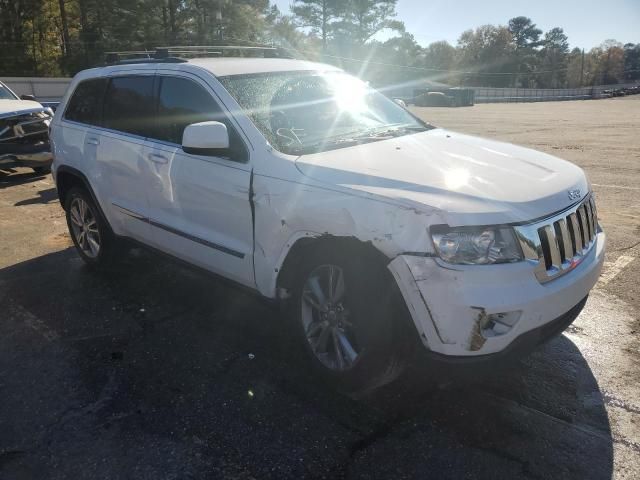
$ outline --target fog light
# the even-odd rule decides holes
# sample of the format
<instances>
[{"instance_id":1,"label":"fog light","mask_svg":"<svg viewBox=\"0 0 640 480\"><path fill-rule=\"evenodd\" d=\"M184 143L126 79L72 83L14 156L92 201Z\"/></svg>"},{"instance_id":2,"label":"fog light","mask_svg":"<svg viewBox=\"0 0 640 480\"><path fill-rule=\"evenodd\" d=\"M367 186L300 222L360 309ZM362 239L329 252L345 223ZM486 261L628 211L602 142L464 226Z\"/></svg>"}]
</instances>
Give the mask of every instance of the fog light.
<instances>
[{"instance_id":1,"label":"fog light","mask_svg":"<svg viewBox=\"0 0 640 480\"><path fill-rule=\"evenodd\" d=\"M483 337L487 338L499 336L506 334L515 326L521 317L522 311L514 311L510 312L501 312L487 315L487 321L482 331Z\"/></svg>"}]
</instances>

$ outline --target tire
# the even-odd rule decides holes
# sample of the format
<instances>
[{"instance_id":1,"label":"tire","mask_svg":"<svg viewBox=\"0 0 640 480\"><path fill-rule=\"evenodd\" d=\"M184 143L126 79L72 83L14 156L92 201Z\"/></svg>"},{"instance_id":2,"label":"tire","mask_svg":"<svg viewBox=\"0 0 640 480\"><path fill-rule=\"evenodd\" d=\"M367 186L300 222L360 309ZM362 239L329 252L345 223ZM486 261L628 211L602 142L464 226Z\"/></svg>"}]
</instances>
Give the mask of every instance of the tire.
<instances>
[{"instance_id":1,"label":"tire","mask_svg":"<svg viewBox=\"0 0 640 480\"><path fill-rule=\"evenodd\" d=\"M396 289L388 272L372 254L362 254L352 249L327 244L316 247L304 255L297 269L289 309L289 316L294 334L293 339L317 375L333 388L353 396L361 396L392 381L402 373L412 345L403 319L397 318L405 313L406 307L398 308ZM334 302L325 302L325 308L320 308L320 296L330 297L328 285L331 274L334 279ZM317 294L318 285L326 293ZM340 275L343 281L340 288Z\"/></svg>"},{"instance_id":2,"label":"tire","mask_svg":"<svg viewBox=\"0 0 640 480\"><path fill-rule=\"evenodd\" d=\"M109 264L116 247L116 239L109 226L97 207L91 195L82 187L73 187L67 194L65 200L65 208L67 224L71 238L80 256L86 264L92 267L103 267Z\"/></svg>"}]
</instances>

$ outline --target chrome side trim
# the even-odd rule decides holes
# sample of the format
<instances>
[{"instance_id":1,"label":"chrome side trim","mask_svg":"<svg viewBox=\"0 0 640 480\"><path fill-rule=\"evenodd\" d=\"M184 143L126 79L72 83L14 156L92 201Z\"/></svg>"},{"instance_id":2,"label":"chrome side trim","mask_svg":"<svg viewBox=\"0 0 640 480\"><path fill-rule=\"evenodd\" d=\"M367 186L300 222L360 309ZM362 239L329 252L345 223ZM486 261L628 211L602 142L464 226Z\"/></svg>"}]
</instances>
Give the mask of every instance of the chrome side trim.
<instances>
[{"instance_id":1,"label":"chrome side trim","mask_svg":"<svg viewBox=\"0 0 640 480\"><path fill-rule=\"evenodd\" d=\"M122 213L138 220L143 221L153 226L197 243L222 252L241 259L245 258L245 254L222 245L217 244L166 225L132 211L114 203L111 204L118 208Z\"/></svg>"},{"instance_id":2,"label":"chrome side trim","mask_svg":"<svg viewBox=\"0 0 640 480\"><path fill-rule=\"evenodd\" d=\"M150 225L164 230L171 233L182 237L205 246L209 247L241 259L245 258L245 254L224 246L209 241L174 228L151 219L149 221Z\"/></svg>"},{"instance_id":3,"label":"chrome side trim","mask_svg":"<svg viewBox=\"0 0 640 480\"><path fill-rule=\"evenodd\" d=\"M124 214L136 219L143 221L148 222L147 218L142 215L130 210L115 203L112 203L113 206L117 208Z\"/></svg>"}]
</instances>

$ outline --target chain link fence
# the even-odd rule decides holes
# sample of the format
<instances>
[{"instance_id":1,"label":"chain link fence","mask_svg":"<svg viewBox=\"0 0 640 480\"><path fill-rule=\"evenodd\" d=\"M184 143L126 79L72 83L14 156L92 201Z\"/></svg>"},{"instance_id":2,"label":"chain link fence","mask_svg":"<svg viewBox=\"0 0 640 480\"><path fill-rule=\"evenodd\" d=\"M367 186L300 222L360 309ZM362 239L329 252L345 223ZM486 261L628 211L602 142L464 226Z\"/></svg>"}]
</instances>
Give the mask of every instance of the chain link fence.
<instances>
[{"instance_id":1,"label":"chain link fence","mask_svg":"<svg viewBox=\"0 0 640 480\"><path fill-rule=\"evenodd\" d=\"M604 98L611 96L614 91L636 87L640 88L640 82L632 83L609 85L604 85L567 89L504 88L480 87L463 87L461 88L474 90L475 103L500 103L556 101ZM55 102L61 100L71 79L62 77L54 78L22 77L7 77L0 80L19 95L33 95L41 102ZM386 93L391 96L404 97L413 96L413 87L397 91L391 90Z\"/></svg>"},{"instance_id":2,"label":"chain link fence","mask_svg":"<svg viewBox=\"0 0 640 480\"><path fill-rule=\"evenodd\" d=\"M640 83L628 83L626 84L602 85L588 87L557 89L513 88L469 87L464 87L473 89L475 94L475 103L497 103L530 102L559 101L605 98L611 96L614 91L636 87L640 86Z\"/></svg>"}]
</instances>

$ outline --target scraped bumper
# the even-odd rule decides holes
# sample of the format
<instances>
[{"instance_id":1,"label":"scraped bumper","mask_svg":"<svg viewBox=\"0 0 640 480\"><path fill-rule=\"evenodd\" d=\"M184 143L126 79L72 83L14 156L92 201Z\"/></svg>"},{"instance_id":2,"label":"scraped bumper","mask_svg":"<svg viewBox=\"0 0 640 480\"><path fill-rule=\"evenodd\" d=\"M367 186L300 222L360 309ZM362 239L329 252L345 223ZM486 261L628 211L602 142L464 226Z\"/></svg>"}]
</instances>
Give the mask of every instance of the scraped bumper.
<instances>
[{"instance_id":1,"label":"scraped bumper","mask_svg":"<svg viewBox=\"0 0 640 480\"><path fill-rule=\"evenodd\" d=\"M432 353L451 357L481 357L512 349L526 337L536 344L557 333L550 325L561 325L561 332L579 313L586 297L598 280L604 259L605 235L601 230L597 235L596 243L583 260L573 271L548 283L541 284L536 278L532 265L526 262L488 266L445 266L434 258L405 255L395 258L389 265L401 291L423 343Z\"/></svg>"},{"instance_id":2,"label":"scraped bumper","mask_svg":"<svg viewBox=\"0 0 640 480\"><path fill-rule=\"evenodd\" d=\"M0 168L14 168L18 167L41 168L50 168L52 161L52 155L49 142L41 142L36 144L20 145L4 145L0 144Z\"/></svg>"}]
</instances>

